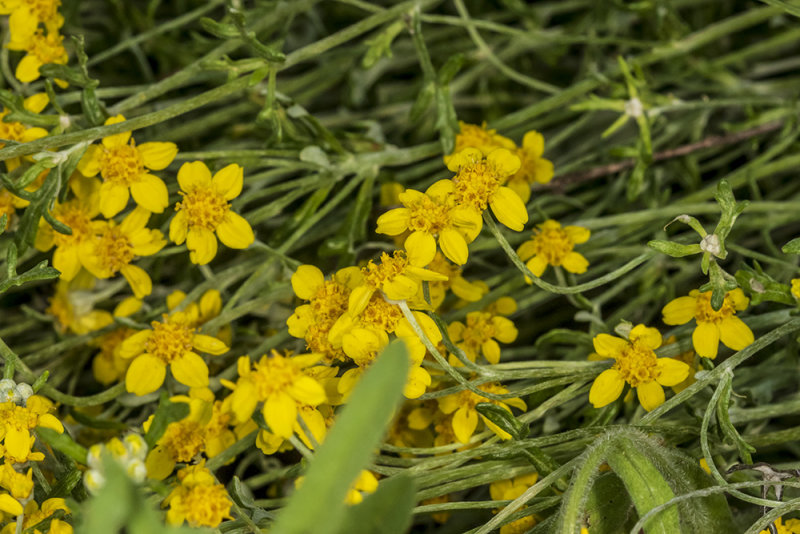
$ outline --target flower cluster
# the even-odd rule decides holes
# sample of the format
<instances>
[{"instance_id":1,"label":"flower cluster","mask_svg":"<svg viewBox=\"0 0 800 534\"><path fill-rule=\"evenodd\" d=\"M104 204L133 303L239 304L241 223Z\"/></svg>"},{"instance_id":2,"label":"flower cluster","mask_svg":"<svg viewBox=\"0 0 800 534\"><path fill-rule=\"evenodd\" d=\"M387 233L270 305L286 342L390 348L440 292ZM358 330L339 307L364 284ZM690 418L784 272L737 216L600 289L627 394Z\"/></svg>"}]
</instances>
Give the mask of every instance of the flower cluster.
<instances>
[{"instance_id":1,"label":"flower cluster","mask_svg":"<svg viewBox=\"0 0 800 534\"><path fill-rule=\"evenodd\" d=\"M24 56L17 65L14 76L23 83L33 82L41 77L40 68L46 64L66 64L68 60L67 53L63 45L63 37L59 32L65 20L58 10L62 0L17 0L0 2L0 14L9 15L10 38L6 46L10 50L25 52ZM66 87L66 82L56 80L61 86Z\"/></svg>"}]
</instances>

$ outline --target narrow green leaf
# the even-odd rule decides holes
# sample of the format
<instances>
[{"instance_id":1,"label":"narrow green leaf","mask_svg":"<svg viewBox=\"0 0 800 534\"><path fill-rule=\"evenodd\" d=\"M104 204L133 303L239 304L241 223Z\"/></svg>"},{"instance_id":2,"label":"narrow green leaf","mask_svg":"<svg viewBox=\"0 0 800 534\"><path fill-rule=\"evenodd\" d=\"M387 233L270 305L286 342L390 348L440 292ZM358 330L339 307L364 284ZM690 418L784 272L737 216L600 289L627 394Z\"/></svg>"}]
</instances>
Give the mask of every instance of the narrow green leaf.
<instances>
[{"instance_id":1,"label":"narrow green leaf","mask_svg":"<svg viewBox=\"0 0 800 534\"><path fill-rule=\"evenodd\" d=\"M55 449L63 453L77 462L86 465L87 449L74 441L66 432L60 433L48 428L38 427L36 433L40 439Z\"/></svg>"},{"instance_id":2,"label":"narrow green leaf","mask_svg":"<svg viewBox=\"0 0 800 534\"><path fill-rule=\"evenodd\" d=\"M345 514L345 496L350 486L362 469L366 468L388 425L395 409L402 396L409 364L407 351L401 341L395 341L387 347L362 377L332 428L324 443L320 446L310 464L306 479L281 512L271 530L271 534L330 534L337 533Z\"/></svg>"},{"instance_id":3,"label":"narrow green leaf","mask_svg":"<svg viewBox=\"0 0 800 534\"><path fill-rule=\"evenodd\" d=\"M653 249L673 257L683 257L703 252L699 244L692 244L686 245L664 240L650 240L647 245Z\"/></svg>"},{"instance_id":4,"label":"narrow green leaf","mask_svg":"<svg viewBox=\"0 0 800 534\"><path fill-rule=\"evenodd\" d=\"M800 237L793 239L784 245L781 249L783 253L788 254L800 254Z\"/></svg>"},{"instance_id":5,"label":"narrow green leaf","mask_svg":"<svg viewBox=\"0 0 800 534\"><path fill-rule=\"evenodd\" d=\"M478 412L500 428L509 434L515 439L523 439L528 436L529 430L528 426L521 423L508 411L502 407L492 403L483 402L477 404L475 407Z\"/></svg>"}]
</instances>

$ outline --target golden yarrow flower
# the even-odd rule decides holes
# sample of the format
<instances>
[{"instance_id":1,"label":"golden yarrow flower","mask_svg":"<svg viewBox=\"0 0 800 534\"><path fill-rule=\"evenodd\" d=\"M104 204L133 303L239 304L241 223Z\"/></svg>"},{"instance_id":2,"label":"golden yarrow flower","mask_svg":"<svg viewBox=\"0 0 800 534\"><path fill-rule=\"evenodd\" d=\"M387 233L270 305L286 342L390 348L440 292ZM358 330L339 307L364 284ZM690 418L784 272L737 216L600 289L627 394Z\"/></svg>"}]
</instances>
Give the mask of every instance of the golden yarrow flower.
<instances>
[{"instance_id":1,"label":"golden yarrow flower","mask_svg":"<svg viewBox=\"0 0 800 534\"><path fill-rule=\"evenodd\" d=\"M669 325L681 325L695 319L696 325L692 338L694 348L698 355L713 359L717 356L719 341L734 351L742 350L754 341L754 335L748 326L734 314L738 311L744 311L750 302L739 287L725 294L722 306L719 310L714 310L711 305L712 291L701 292L693 289L688 296L676 298L666 305L662 311L664 322Z\"/></svg>"},{"instance_id":2,"label":"golden yarrow flower","mask_svg":"<svg viewBox=\"0 0 800 534\"><path fill-rule=\"evenodd\" d=\"M46 33L39 27L31 35L26 35L27 31L12 31L12 38L6 46L10 50L27 52L25 56L20 60L15 71L15 78L24 83L33 82L41 77L40 67L46 64L58 64L65 65L68 60L68 55L63 45L63 37L57 32L48 29ZM66 82L57 79L56 83L63 88L67 86ZM15 32L18 40L13 39Z\"/></svg>"},{"instance_id":3,"label":"golden yarrow flower","mask_svg":"<svg viewBox=\"0 0 800 534\"><path fill-rule=\"evenodd\" d=\"M267 424L275 435L288 439L293 435L299 407L305 405L314 407L326 401L327 397L323 386L304 370L315 365L322 359L320 354L311 354L292 356L284 356L273 350L270 357L264 356L257 362L251 363L249 356L241 356L238 361L239 378L236 383L226 380L222 380L223 385L234 391L226 400L226 406L234 415L237 422L242 423L249 419L259 403L263 403L262 414Z\"/></svg>"},{"instance_id":4,"label":"golden yarrow flower","mask_svg":"<svg viewBox=\"0 0 800 534\"><path fill-rule=\"evenodd\" d=\"M232 503L223 485L217 483L214 476L204 465L204 461L198 464L187 467L178 471L178 479L180 483L164 500L163 506L169 506L167 513L167 523L174 525L179 525L186 521L191 527L216 527L225 519L231 519L230 510Z\"/></svg>"},{"instance_id":5,"label":"golden yarrow flower","mask_svg":"<svg viewBox=\"0 0 800 534\"><path fill-rule=\"evenodd\" d=\"M3 455L6 459L6 462L23 463L30 460L39 461L45 457L40 453L32 452L32 446L34 439L30 431L38 427L49 428L59 433L63 432L63 424L50 412L54 411L53 404L46 398L36 395L31 395L20 400L24 405L16 403L13 399L0 403L0 439L3 443ZM24 387L32 393L30 386L19 384L10 388L0 387L4 391L17 391ZM0 381L0 386L10 386L9 382Z\"/></svg>"},{"instance_id":6,"label":"golden yarrow flower","mask_svg":"<svg viewBox=\"0 0 800 534\"><path fill-rule=\"evenodd\" d=\"M173 377L179 382L191 388L208 386L208 367L204 360L196 351L216 355L223 354L229 350L228 346L216 337L196 333L196 328L192 324L192 317L182 312L175 312L169 315L163 315L161 321L153 321L150 329L140 331L124 340L119 349L121 358L133 359L128 369L125 378L126 390L140 396L156 391L164 382L167 366L171 370Z\"/></svg>"},{"instance_id":7,"label":"golden yarrow flower","mask_svg":"<svg viewBox=\"0 0 800 534\"><path fill-rule=\"evenodd\" d=\"M246 219L231 210L229 201L235 198L241 193L243 185L243 168L235 164L228 165L212 176L207 166L203 162L197 161L183 164L178 173L178 181L181 189L182 201L176 205L176 214L170 224L170 240L180 245L185 241L190 252L190 259L193 263L201 265L209 263L217 254L217 238L228 247L235 249L244 249L250 246L255 240L252 228Z\"/></svg>"},{"instance_id":8,"label":"golden yarrow flower","mask_svg":"<svg viewBox=\"0 0 800 534\"><path fill-rule=\"evenodd\" d=\"M4 121L5 118L11 111L4 107L2 112L0 112L0 138L21 143L25 143L48 136L48 132L44 128L38 127L28 127L22 123L17 121ZM46 107L49 102L49 97L44 93L38 93L27 98L23 102L23 107L28 111L35 113L39 113ZM22 157L15 157L5 160L6 167L9 173L13 171L20 166ZM0 143L0 148L5 147L5 143Z\"/></svg>"},{"instance_id":9,"label":"golden yarrow flower","mask_svg":"<svg viewBox=\"0 0 800 534\"><path fill-rule=\"evenodd\" d=\"M448 327L448 334L455 345L463 350L469 360L475 362L479 354L483 355L490 364L497 364L500 358L501 350L498 341L504 343L511 343L517 339L518 331L512 321L502 314L494 313L487 311L468 312L464 323L457 321L452 322ZM451 364L457 366L463 364L452 354L449 359ZM513 313L516 309L516 302L509 298L512 307L506 312Z\"/></svg>"},{"instance_id":10,"label":"golden yarrow flower","mask_svg":"<svg viewBox=\"0 0 800 534\"><path fill-rule=\"evenodd\" d=\"M637 390L637 395L641 404L645 410L650 411L664 403L665 396L662 386L674 386L684 381L689 373L689 366L684 362L670 358L658 358L654 351L662 345L662 338L657 329L640 324L631 329L628 340L606 334L599 334L593 338L593 342L596 353L602 358L616 360L611 368L604 371L596 378L590 390L589 400L596 409L608 405L619 397L626 383Z\"/></svg>"},{"instance_id":11,"label":"golden yarrow flower","mask_svg":"<svg viewBox=\"0 0 800 534\"><path fill-rule=\"evenodd\" d=\"M39 529L27 530L50 518L56 511L63 511L68 514L71 512L63 498L51 498L44 501L40 508L38 504L35 500L29 500L17 515L23 515L22 527L24 531L30 532L33 534L43 534ZM60 519L51 519L48 529L48 534L73 534L73 527L68 523ZM8 523L1 531L0 529L0 534L16 534L16 522Z\"/></svg>"},{"instance_id":12,"label":"golden yarrow flower","mask_svg":"<svg viewBox=\"0 0 800 534\"><path fill-rule=\"evenodd\" d=\"M149 172L165 169L174 159L178 151L177 146L170 142L148 142L137 146L130 131L102 138L101 144L90 145L78 165L78 169L85 177L94 177L99 173L104 180L100 190L100 206L104 217L110 218L122 211L132 195L137 205L154 213L162 213L169 203L166 185L161 179ZM124 115L117 115L107 119L104 124L109 125L126 121Z\"/></svg>"},{"instance_id":13,"label":"golden yarrow flower","mask_svg":"<svg viewBox=\"0 0 800 534\"><path fill-rule=\"evenodd\" d=\"M544 151L544 138L538 131L529 131L524 135L522 146L517 148L515 154L520 158L521 164L519 169L514 175L510 177L506 185L518 194L525 204L530 199L531 185L535 183L546 184L553 178L554 172L553 163L541 157Z\"/></svg>"},{"instance_id":14,"label":"golden yarrow flower","mask_svg":"<svg viewBox=\"0 0 800 534\"><path fill-rule=\"evenodd\" d=\"M496 148L504 148L513 151L516 147L515 143L510 139L497 133L496 129L488 129L484 121L480 126L459 121L459 131L456 135L454 150L451 154L444 157L444 161L447 166L454 155L467 148L473 148L478 150L485 155L487 155Z\"/></svg>"},{"instance_id":15,"label":"golden yarrow flower","mask_svg":"<svg viewBox=\"0 0 800 534\"><path fill-rule=\"evenodd\" d=\"M526 261L526 266L536 277L541 277L548 265L555 266L563 266L568 272L579 274L586 272L589 263L583 255L573 250L574 246L585 242L590 238L590 230L577 226L569 226L563 227L556 220L548 219L534 229L532 239L524 243L518 248L517 252L521 260Z\"/></svg>"},{"instance_id":16,"label":"golden yarrow flower","mask_svg":"<svg viewBox=\"0 0 800 534\"><path fill-rule=\"evenodd\" d=\"M102 279L113 277L120 272L128 282L136 298L140 300L152 292L152 280L144 269L131 263L138 257L154 255L167 244L160 230L146 228L151 213L138 206L118 224L113 221L93 221L92 226L93 238L82 241L79 248L81 264L95 277Z\"/></svg>"},{"instance_id":17,"label":"golden yarrow flower","mask_svg":"<svg viewBox=\"0 0 800 534\"><path fill-rule=\"evenodd\" d=\"M11 42L24 42L34 35L40 23L45 25L49 32L58 32L64 21L63 16L57 11L61 5L61 0L0 0L0 15L9 15L9 28L11 32Z\"/></svg>"},{"instance_id":18,"label":"golden yarrow flower","mask_svg":"<svg viewBox=\"0 0 800 534\"><path fill-rule=\"evenodd\" d=\"M456 203L460 206L470 207L481 213L489 206L500 223L516 231L521 231L528 220L527 209L517 193L503 184L519 170L521 162L519 158L510 151L504 148L495 149L485 157L479 149L467 148L453 155L447 165L449 170L457 173L454 178Z\"/></svg>"},{"instance_id":19,"label":"golden yarrow flower","mask_svg":"<svg viewBox=\"0 0 800 534\"><path fill-rule=\"evenodd\" d=\"M407 231L411 232L405 240L405 246L410 264L425 268L435 257L437 240L440 249L447 258L459 265L466 263L468 256L468 244L476 238L482 227L480 213L472 207L455 205L455 183L450 180L441 180L432 185L423 193L410 188L399 194L399 199L404 207L391 210L378 218L376 232L393 236L402 234Z\"/></svg>"},{"instance_id":20,"label":"golden yarrow flower","mask_svg":"<svg viewBox=\"0 0 800 534\"><path fill-rule=\"evenodd\" d=\"M99 214L99 183L95 180L70 180L70 188L76 197L63 203L57 202L51 213L54 218L72 229L70 234L63 234L54 230L51 226L43 217L40 221L34 244L37 249L44 252L55 246L52 262L53 267L60 271L60 278L67 281L73 280L81 269L82 265L80 254L81 245L94 237L93 219Z\"/></svg>"},{"instance_id":21,"label":"golden yarrow flower","mask_svg":"<svg viewBox=\"0 0 800 534\"><path fill-rule=\"evenodd\" d=\"M453 414L451 424L455 436L460 443L468 443L477 428L480 420L498 436L505 440L511 439L511 435L503 430L479 413L476 408L477 403L492 403L505 409L511 414L511 406L526 411L526 403L518 397L507 398L502 401L492 400L477 394L469 390L464 390L458 393L446 396L438 399L439 409L444 414ZM476 387L482 391L493 394L505 394L509 392L505 387L495 382L481 384Z\"/></svg>"},{"instance_id":22,"label":"golden yarrow flower","mask_svg":"<svg viewBox=\"0 0 800 534\"><path fill-rule=\"evenodd\" d=\"M447 280L446 276L411 264L403 251L394 251L392 256L382 252L380 263L376 263L371 260L362 270L363 282L351 291L348 302L348 310L351 315L357 316L364 310L375 292L379 290L390 300L407 300L416 296L421 289L422 281L443 281Z\"/></svg>"}]
</instances>

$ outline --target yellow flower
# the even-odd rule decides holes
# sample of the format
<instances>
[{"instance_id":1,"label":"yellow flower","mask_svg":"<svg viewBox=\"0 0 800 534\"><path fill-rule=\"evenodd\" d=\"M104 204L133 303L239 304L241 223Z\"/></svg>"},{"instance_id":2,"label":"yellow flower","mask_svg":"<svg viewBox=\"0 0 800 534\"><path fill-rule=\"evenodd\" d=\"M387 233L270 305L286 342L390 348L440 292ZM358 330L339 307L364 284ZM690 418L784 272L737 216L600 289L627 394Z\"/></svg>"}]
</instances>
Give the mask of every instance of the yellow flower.
<instances>
[{"instance_id":1,"label":"yellow flower","mask_svg":"<svg viewBox=\"0 0 800 534\"><path fill-rule=\"evenodd\" d=\"M791 293L796 299L800 299L800 278L796 278L791 280ZM1 215L3 213L1 212L0 212Z\"/></svg>"},{"instance_id":2,"label":"yellow flower","mask_svg":"<svg viewBox=\"0 0 800 534\"><path fill-rule=\"evenodd\" d=\"M228 346L215 337L196 333L196 328L191 325L191 317L182 312L175 312L169 315L163 315L161 321L151 322L152 329L142 330L123 341L119 349L121 358L134 358L127 371L125 379L127 391L140 396L156 391L163 383L166 376L166 367L170 367L173 377L179 382L190 387L208 387L208 368L204 360L195 351L216 355L223 354L229 350Z\"/></svg>"},{"instance_id":3,"label":"yellow flower","mask_svg":"<svg viewBox=\"0 0 800 534\"><path fill-rule=\"evenodd\" d=\"M525 491L536 483L538 479L538 474L534 472L527 474L518 476L512 479L497 481L490 484L490 495L492 499L498 501L513 500L521 496ZM535 516L529 515L514 521L501 527L500 534L522 534L526 532L537 523Z\"/></svg>"},{"instance_id":4,"label":"yellow flower","mask_svg":"<svg viewBox=\"0 0 800 534\"><path fill-rule=\"evenodd\" d=\"M373 493L377 490L378 484L378 480L374 474L366 470L362 470L357 478L351 485L345 498L346 505L355 505L362 502L365 494ZM303 484L305 480L305 476L300 476L295 481L295 488L300 488Z\"/></svg>"},{"instance_id":5,"label":"yellow flower","mask_svg":"<svg viewBox=\"0 0 800 534\"><path fill-rule=\"evenodd\" d=\"M34 35L40 23L44 23L49 32L58 32L64 21L63 16L57 11L61 4L61 0L0 0L0 15L9 15L9 27L11 34L11 41L18 42L24 42Z\"/></svg>"},{"instance_id":6,"label":"yellow flower","mask_svg":"<svg viewBox=\"0 0 800 534\"><path fill-rule=\"evenodd\" d=\"M174 525L181 525L184 521L193 527L205 526L214 528L221 523L223 519L232 518L230 514L231 501L223 485L217 483L213 474L204 467L204 460L201 463L187 467L178 471L178 478L180 485L173 489L164 501L163 506L170 506L167 515L167 523Z\"/></svg>"},{"instance_id":7,"label":"yellow flower","mask_svg":"<svg viewBox=\"0 0 800 534\"><path fill-rule=\"evenodd\" d=\"M589 400L595 408L606 406L618 398L627 382L632 388L636 388L639 401L646 411L650 411L662 404L665 398L662 386L674 386L686 379L689 372L689 365L672 358L657 358L654 350L661 346L662 338L657 329L640 324L631 329L628 340L605 334L599 334L593 338L594 349L600 357L615 360L613 366L599 374L590 389Z\"/></svg>"},{"instance_id":8,"label":"yellow flower","mask_svg":"<svg viewBox=\"0 0 800 534\"><path fill-rule=\"evenodd\" d=\"M146 228L151 212L137 206L118 226L114 221L96 221L91 224L96 238L84 240L80 245L80 262L91 274L100 279L110 278L120 272L130 285L136 298L141 299L150 294L152 290L152 282L147 272L131 263L137 256L149 256L158 252L167 244L160 230Z\"/></svg>"},{"instance_id":9,"label":"yellow flower","mask_svg":"<svg viewBox=\"0 0 800 534\"><path fill-rule=\"evenodd\" d=\"M437 238L439 246L446 257L458 265L466 263L468 256L468 243L472 242L480 232L482 225L480 213L472 207L456 205L454 196L455 186L451 180L442 180L435 183L423 193L409 188L398 196L404 207L392 210L380 216L377 221L377 234L398 235L410 230L411 234L404 240L409 261L412 265L423 267L429 264L435 257Z\"/></svg>"},{"instance_id":10,"label":"yellow flower","mask_svg":"<svg viewBox=\"0 0 800 534\"><path fill-rule=\"evenodd\" d=\"M192 263L202 265L207 264L215 257L217 250L217 238L228 247L236 249L244 249L250 246L255 240L252 228L246 219L231 210L229 202L240 194L243 186L243 168L235 164L230 164L219 171L212 177L208 167L202 162L197 161L183 164L177 174L183 200L176 205L177 212L170 224L170 239L179 245L186 241Z\"/></svg>"},{"instance_id":11,"label":"yellow flower","mask_svg":"<svg viewBox=\"0 0 800 534\"><path fill-rule=\"evenodd\" d=\"M525 204L529 200L532 183L546 184L553 178L554 171L552 162L541 157L544 151L544 138L538 131L529 131L524 135L522 146L516 149L516 154L521 160L520 169L507 181L507 186L516 192Z\"/></svg>"},{"instance_id":12,"label":"yellow flower","mask_svg":"<svg viewBox=\"0 0 800 534\"><path fill-rule=\"evenodd\" d=\"M32 534L43 534L39 529L27 530L30 528L49 518L57 511L61 510L68 514L71 512L63 498L51 498L44 501L40 509L35 500L28 501L20 513L23 517L22 526L23 530ZM52 519L49 524L48 531L49 534L72 534L73 530L71 525L59 519ZM16 530L16 523L10 523L1 529L0 534L15 534Z\"/></svg>"},{"instance_id":13,"label":"yellow flower","mask_svg":"<svg viewBox=\"0 0 800 534\"><path fill-rule=\"evenodd\" d=\"M505 148L495 149L485 157L478 149L468 148L454 155L448 162L448 169L457 173L453 180L455 187L455 196L457 205L472 208L481 213L489 206L500 223L516 231L521 231L528 220L528 215L525 205L517 194L511 189L502 185L507 179L518 171L521 163L518 157Z\"/></svg>"},{"instance_id":14,"label":"yellow flower","mask_svg":"<svg viewBox=\"0 0 800 534\"><path fill-rule=\"evenodd\" d=\"M348 302L348 310L351 315L356 316L364 310L375 292L380 289L389 300L407 300L416 296L421 289L422 281L443 281L447 280L446 276L412 265L403 251L394 251L392 256L382 252L380 264L370 260L366 267L362 269L363 282L351 291Z\"/></svg>"},{"instance_id":15,"label":"yellow flower","mask_svg":"<svg viewBox=\"0 0 800 534\"><path fill-rule=\"evenodd\" d=\"M777 534L800 534L800 519L791 519L785 520L780 518L773 523ZM773 534L768 527L767 529L761 530L759 534Z\"/></svg>"},{"instance_id":16,"label":"yellow flower","mask_svg":"<svg viewBox=\"0 0 800 534\"><path fill-rule=\"evenodd\" d=\"M448 334L455 345L462 349L469 360L475 362L480 352L490 364L498 364L500 357L501 349L497 342L511 343L517 339L518 331L512 321L500 314L484 311L476 311L467 314L465 323L454 321L448 327ZM451 364L457 366L463 364L452 354L449 359ZM516 303L511 299L512 307L510 313L516 312Z\"/></svg>"},{"instance_id":17,"label":"yellow flower","mask_svg":"<svg viewBox=\"0 0 800 534\"><path fill-rule=\"evenodd\" d=\"M63 37L55 31L48 30L46 34L42 29L38 28L30 36L18 35L21 40L11 40L6 46L9 50L23 51L27 53L18 64L15 73L15 77L24 84L37 80L41 75L39 70L42 65L49 64L58 64L65 65L69 59L63 44ZM62 87L67 87L66 82L59 80L55 81Z\"/></svg>"},{"instance_id":18,"label":"yellow flower","mask_svg":"<svg viewBox=\"0 0 800 534\"><path fill-rule=\"evenodd\" d=\"M585 273L589 263L584 256L577 252L573 251L574 245L586 242L590 236L590 230L577 226L569 226L563 227L556 221L551 219L545 221L534 230L532 239L524 243L518 248L517 252L528 268L536 276L540 278L548 265L557 266L563 266L565 270L578 274Z\"/></svg>"},{"instance_id":19,"label":"yellow flower","mask_svg":"<svg viewBox=\"0 0 800 534\"><path fill-rule=\"evenodd\" d=\"M98 194L99 185L96 180L70 180L70 187L76 197L63 203L56 203L52 211L53 218L70 227L72 233L68 235L57 232L42 217L34 244L37 249L44 252L56 246L51 265L61 272L61 279L69 281L76 277L81 268L80 248L83 243L94 237L93 220L99 213Z\"/></svg>"},{"instance_id":20,"label":"yellow flower","mask_svg":"<svg viewBox=\"0 0 800 534\"><path fill-rule=\"evenodd\" d=\"M690 350L673 357L673 358L688 365L690 369L687 378L678 384L671 387L675 393L679 393L695 382L695 373L699 370L697 354L692 350ZM675 336L670 336L664 343L665 346L678 342Z\"/></svg>"},{"instance_id":21,"label":"yellow flower","mask_svg":"<svg viewBox=\"0 0 800 534\"><path fill-rule=\"evenodd\" d=\"M475 407L479 403L491 403L501 407L511 412L510 405L524 411L527 407L524 401L516 397L504 399L503 401L491 400L481 396L469 390L464 390L458 393L446 396L438 399L440 411L445 414L453 414L451 425L454 434L460 443L467 443L477 428L479 420L479 414ZM506 394L509 390L495 382L478 385L478 389L488 393L497 394ZM487 427L502 439L507 440L512 438L509 434L484 417L480 415Z\"/></svg>"},{"instance_id":22,"label":"yellow flower","mask_svg":"<svg viewBox=\"0 0 800 534\"><path fill-rule=\"evenodd\" d=\"M444 157L444 161L446 166L454 155L466 148L472 148L477 149L487 156L495 148L505 148L511 150L515 150L516 146L512 140L497 133L495 129L487 129L485 121L480 126L459 121L460 130L456 137L453 153Z\"/></svg>"},{"instance_id":23,"label":"yellow flower","mask_svg":"<svg viewBox=\"0 0 800 534\"><path fill-rule=\"evenodd\" d=\"M744 311L748 306L749 300L739 287L726 294L721 308L716 311L711 307L711 290L702 293L698 290L692 290L688 296L676 298L666 305L662 311L664 322L669 325L681 325L695 319L697 325L692 336L693 345L698 355L713 359L717 356L719 341L729 348L736 351L742 350L754 341L754 335L748 326L734 314L738 311Z\"/></svg>"},{"instance_id":24,"label":"yellow flower","mask_svg":"<svg viewBox=\"0 0 800 534\"><path fill-rule=\"evenodd\" d=\"M104 385L108 385L124 378L131 363L131 359L121 358L120 347L125 340L137 332L129 327L121 326L91 341L91 345L100 348L100 352L95 356L92 362L92 371L97 381ZM109 324L113 321L113 317L127 317L139 311L142 305L142 301L133 297L127 297L115 307L114 311L109 317Z\"/></svg>"},{"instance_id":25,"label":"yellow flower","mask_svg":"<svg viewBox=\"0 0 800 534\"><path fill-rule=\"evenodd\" d=\"M428 306L422 293L418 293L417 297L409 304L413 307L419 309L438 309L444 301L447 290L451 290L460 299L467 302L475 302L481 299L490 289L482 281L471 282L463 277L461 268L449 262L441 252L437 251L432 262L425 267L427 269L447 277L446 281L432 281L428 283L431 306Z\"/></svg>"},{"instance_id":26,"label":"yellow flower","mask_svg":"<svg viewBox=\"0 0 800 534\"><path fill-rule=\"evenodd\" d=\"M163 480L170 475L178 462L191 463L198 454L205 452L209 458L214 456L235 442L236 438L228 427L231 417L229 413L222 411L222 401L215 401L213 393L207 388L193 388L188 396L173 396L170 400L174 402L183 402L189 404L190 412L187 417L179 421L170 423L156 445L147 455L146 464L148 477L159 480ZM149 429L152 419L152 416L142 425L146 433Z\"/></svg>"},{"instance_id":27,"label":"yellow flower","mask_svg":"<svg viewBox=\"0 0 800 534\"><path fill-rule=\"evenodd\" d=\"M356 267L348 267L337 271L330 280L326 281L322 272L314 265L300 265L290 279L295 295L299 298L309 302L296 308L294 314L287 319L288 333L294 337L305 339L307 348L312 352L323 354L325 362L330 363L345 356L340 344L335 347L329 340L329 333L336 322L347 310L351 290L362 282L361 270Z\"/></svg>"},{"instance_id":28,"label":"yellow flower","mask_svg":"<svg viewBox=\"0 0 800 534\"><path fill-rule=\"evenodd\" d=\"M28 461L41 461L44 457L42 453L32 451L32 446L34 439L30 431L37 427L49 428L59 433L63 432L63 425L56 417L51 414L54 408L52 403L44 397L33 395L31 387L26 384L15 384L9 379L5 379L0 382L0 395L10 400L0 403L0 440L3 440L2 455L6 458L6 462L21 463Z\"/></svg>"},{"instance_id":29,"label":"yellow flower","mask_svg":"<svg viewBox=\"0 0 800 534\"><path fill-rule=\"evenodd\" d=\"M55 294L50 300L50 306L46 309L47 313L53 315L56 319L56 329L61 332L69 331L76 334L83 334L101 329L112 323L115 316L120 316L115 309L114 315L106 311L94 309L94 304L99 297L91 292L95 279L87 271L81 271L80 275L71 281L59 280L56 286ZM130 296L118 305L117 309L134 313L141 305L141 301Z\"/></svg>"},{"instance_id":30,"label":"yellow flower","mask_svg":"<svg viewBox=\"0 0 800 534\"><path fill-rule=\"evenodd\" d=\"M78 169L85 177L94 177L99 173L104 180L100 191L100 206L104 217L110 218L122 211L126 206L131 195L139 206L155 213L162 213L169 203L167 188L161 179L149 173L150 170L163 170L174 160L178 150L174 143L162 142L149 142L137 146L129 131L103 138L101 144L90 145L78 165ZM117 115L106 119L105 126L126 121L123 115Z\"/></svg>"},{"instance_id":31,"label":"yellow flower","mask_svg":"<svg viewBox=\"0 0 800 534\"><path fill-rule=\"evenodd\" d=\"M49 133L44 128L38 127L27 127L22 122L12 121L5 122L4 119L11 111L4 107L2 112L0 112L0 138L23 143L46 137ZM39 93L26 98L23 102L23 108L34 113L39 113L46 107L49 102L48 96L44 93ZM21 165L21 157L16 157L5 160L6 167L9 173L13 171ZM0 143L0 148L5 147L5 143Z\"/></svg>"},{"instance_id":32,"label":"yellow flower","mask_svg":"<svg viewBox=\"0 0 800 534\"><path fill-rule=\"evenodd\" d=\"M238 361L239 378L236 383L222 379L223 384L234 392L227 398L225 406L233 413L237 422L242 423L249 419L259 403L263 403L262 414L272 433L285 439L292 436L295 428L299 406L306 405L314 407L326 401L326 395L323 386L304 370L320 362L321 354L311 354L292 356L284 356L273 350L271 357L263 356L257 363L251 363L249 356L241 356Z\"/></svg>"}]
</instances>

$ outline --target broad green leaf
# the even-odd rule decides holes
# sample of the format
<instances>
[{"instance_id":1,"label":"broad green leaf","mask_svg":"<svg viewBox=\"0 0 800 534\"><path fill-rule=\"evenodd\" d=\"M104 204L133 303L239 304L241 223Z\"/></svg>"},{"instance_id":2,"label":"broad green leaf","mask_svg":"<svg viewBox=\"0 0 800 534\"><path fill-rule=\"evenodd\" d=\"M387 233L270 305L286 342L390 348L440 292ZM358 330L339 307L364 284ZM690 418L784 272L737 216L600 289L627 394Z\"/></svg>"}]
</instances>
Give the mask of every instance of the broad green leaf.
<instances>
[{"instance_id":1,"label":"broad green leaf","mask_svg":"<svg viewBox=\"0 0 800 534\"><path fill-rule=\"evenodd\" d=\"M616 441L615 446L609 449L608 464L621 480L627 489L630 497L641 517L653 508L662 504L675 497L674 492L661 474L640 449L641 444L638 439L636 444L629 437L624 437ZM681 532L678 511L676 507L670 507L650 519L644 527L645 534L673 534Z\"/></svg>"},{"instance_id":2,"label":"broad green leaf","mask_svg":"<svg viewBox=\"0 0 800 534\"><path fill-rule=\"evenodd\" d=\"M312 459L304 482L281 512L270 533L275 534L332 534L337 532L345 514L345 496L351 484L367 466L386 429L401 398L407 375L409 362L407 351L402 342L396 341L388 346L363 376L338 417L329 434Z\"/></svg>"},{"instance_id":3,"label":"broad green leaf","mask_svg":"<svg viewBox=\"0 0 800 534\"><path fill-rule=\"evenodd\" d=\"M362 534L401 534L407 532L412 520L412 511L414 507L416 489L413 479L409 476L402 474L381 481L376 492L366 497L362 503L347 509L344 521L338 531L339 534L357 533Z\"/></svg>"},{"instance_id":4,"label":"broad green leaf","mask_svg":"<svg viewBox=\"0 0 800 534\"><path fill-rule=\"evenodd\" d=\"M586 505L586 515L587 523L591 525L591 534L617 534L621 532L628 533L635 522L635 516L630 512L633 505L624 485L617 475L612 472L608 472L598 476L591 489Z\"/></svg>"}]
</instances>

